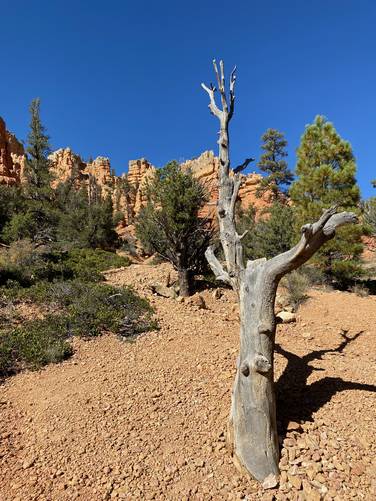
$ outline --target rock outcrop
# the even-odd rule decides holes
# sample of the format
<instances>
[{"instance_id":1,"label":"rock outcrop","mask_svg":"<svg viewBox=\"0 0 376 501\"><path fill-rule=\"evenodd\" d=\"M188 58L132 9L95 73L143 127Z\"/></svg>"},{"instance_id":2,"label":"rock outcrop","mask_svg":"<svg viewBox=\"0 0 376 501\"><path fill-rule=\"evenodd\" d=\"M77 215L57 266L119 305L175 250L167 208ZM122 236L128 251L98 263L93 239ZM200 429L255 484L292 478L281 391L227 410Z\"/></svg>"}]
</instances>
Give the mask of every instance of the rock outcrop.
<instances>
[{"instance_id":1,"label":"rock outcrop","mask_svg":"<svg viewBox=\"0 0 376 501\"><path fill-rule=\"evenodd\" d=\"M196 158L183 163L181 168L191 170L192 174L205 186L209 195L209 201L203 212L205 216L212 217L216 217L216 205L218 198L218 180L219 158L214 155L213 151L206 151ZM263 176L254 172L243 175L243 182L239 191L239 200L243 209L247 209L252 203L258 211L270 205L271 201L271 193L266 193L260 198L256 196L256 191Z\"/></svg>"},{"instance_id":2,"label":"rock outcrop","mask_svg":"<svg viewBox=\"0 0 376 501\"><path fill-rule=\"evenodd\" d=\"M70 148L61 148L50 154L49 159L51 163L51 169L54 175L53 185L54 187L61 182L65 182L72 177L77 177L79 183L85 182L87 178L85 174L86 165L79 155L75 154Z\"/></svg>"},{"instance_id":3,"label":"rock outcrop","mask_svg":"<svg viewBox=\"0 0 376 501\"><path fill-rule=\"evenodd\" d=\"M7 130L4 120L0 116L0 184L13 185L20 184L23 176L26 158L23 146L16 138L16 137Z\"/></svg>"},{"instance_id":4,"label":"rock outcrop","mask_svg":"<svg viewBox=\"0 0 376 501\"><path fill-rule=\"evenodd\" d=\"M49 158L54 175L53 186L72 177L76 179L76 187L89 186L94 181L104 194L111 194L114 206L114 210L122 212L124 216L119 226L120 235L133 234L134 221L141 208L146 202L145 185L147 181L154 173L156 168L144 158L129 161L128 173L120 176L115 175L108 158L99 157L92 161L86 162L69 148L61 148L52 153ZM23 146L14 135L7 131L4 121L0 117L0 184L15 185L23 182L23 175L26 158ZM212 151L206 151L196 158L187 161L182 164L182 168L191 171L195 177L201 181L206 188L209 195L209 200L202 212L203 216L216 218L216 205L218 198L218 178L219 160ZM260 174L252 173L243 176L243 183L239 192L239 200L244 209L253 203L258 210L270 204L268 194L261 198L256 197L256 191L261 178Z\"/></svg>"}]
</instances>

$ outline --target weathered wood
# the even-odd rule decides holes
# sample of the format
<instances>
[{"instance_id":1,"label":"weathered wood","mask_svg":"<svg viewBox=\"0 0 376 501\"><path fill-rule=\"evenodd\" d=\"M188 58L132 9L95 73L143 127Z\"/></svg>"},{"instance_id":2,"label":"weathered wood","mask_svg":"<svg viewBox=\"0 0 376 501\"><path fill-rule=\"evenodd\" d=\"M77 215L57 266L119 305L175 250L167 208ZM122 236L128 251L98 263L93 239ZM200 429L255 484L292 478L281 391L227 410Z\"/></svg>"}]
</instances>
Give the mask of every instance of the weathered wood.
<instances>
[{"instance_id":1,"label":"weathered wood","mask_svg":"<svg viewBox=\"0 0 376 501\"><path fill-rule=\"evenodd\" d=\"M302 265L326 242L335 236L336 229L342 225L357 222L355 214L346 212L336 213L335 207L325 210L317 222L303 226L301 239L298 244L288 251L269 260L263 259L248 261L244 267L241 239L244 235L238 236L235 224L235 205L241 183L241 175L230 171L229 141L228 126L234 110L235 69L231 74L229 100L228 104L225 89L224 66L220 61L220 72L214 60L214 67L221 99L222 109L218 109L215 99L216 87L201 85L209 95L210 100L209 109L220 121L219 146L220 169L219 174L219 197L217 209L220 231L220 238L225 258L224 267L215 256L213 248L208 248L205 255L212 270L217 278L231 285L238 295L240 308L240 350L236 375L232 395L232 400L228 430L228 440L235 462L239 468L263 483L266 488L277 485L279 472L278 464L279 458L275 397L273 385L274 349L276 325L274 310L276 292L279 282L283 276Z\"/></svg>"}]
</instances>

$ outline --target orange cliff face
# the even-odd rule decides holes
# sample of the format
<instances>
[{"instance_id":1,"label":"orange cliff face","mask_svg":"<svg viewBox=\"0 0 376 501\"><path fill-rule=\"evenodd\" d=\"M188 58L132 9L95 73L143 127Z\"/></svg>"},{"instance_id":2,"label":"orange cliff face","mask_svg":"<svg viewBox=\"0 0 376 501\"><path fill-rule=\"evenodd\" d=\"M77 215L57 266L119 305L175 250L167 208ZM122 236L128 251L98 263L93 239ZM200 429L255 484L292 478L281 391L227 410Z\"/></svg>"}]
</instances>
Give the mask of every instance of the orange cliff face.
<instances>
[{"instance_id":1,"label":"orange cliff face","mask_svg":"<svg viewBox=\"0 0 376 501\"><path fill-rule=\"evenodd\" d=\"M7 130L4 120L0 116L0 184L13 185L21 184L26 158L23 146L16 138L16 137Z\"/></svg>"},{"instance_id":2,"label":"orange cliff face","mask_svg":"<svg viewBox=\"0 0 376 501\"><path fill-rule=\"evenodd\" d=\"M203 211L204 216L212 218L216 218L216 206L219 194L218 183L219 158L214 155L213 151L206 151L196 158L183 163L181 168L191 170L192 174L205 186L209 195L209 201ZM238 197L242 208L246 209L253 204L256 210L260 210L271 205L272 201L271 193L266 193L260 198L256 196L256 192L262 178L261 174L253 173L242 175L242 183L240 188Z\"/></svg>"},{"instance_id":3,"label":"orange cliff face","mask_svg":"<svg viewBox=\"0 0 376 501\"><path fill-rule=\"evenodd\" d=\"M52 183L55 188L59 182L63 182L75 175L77 186L89 186L91 179L95 181L105 195L109 194L112 198L115 211L122 212L123 218L118 228L120 235L134 234L134 221L142 206L146 204L145 185L153 174L156 168L144 158L129 161L128 173L118 177L113 173L109 159L104 157L99 157L90 162L86 162L69 148L61 148L50 154L49 158L54 178ZM6 129L4 121L0 117L0 184L15 185L23 182L23 173L26 160L26 156L22 144L10 133ZM190 171L206 188L210 199L203 210L202 215L216 220L216 205L218 198L218 178L219 160L212 151L206 151L196 158L182 163L182 168ZM260 198L256 197L256 191L261 178L260 174L252 173L243 176L243 182L239 192L239 199L242 207L246 209L252 204L259 210L271 204L270 195L267 194Z\"/></svg>"}]
</instances>

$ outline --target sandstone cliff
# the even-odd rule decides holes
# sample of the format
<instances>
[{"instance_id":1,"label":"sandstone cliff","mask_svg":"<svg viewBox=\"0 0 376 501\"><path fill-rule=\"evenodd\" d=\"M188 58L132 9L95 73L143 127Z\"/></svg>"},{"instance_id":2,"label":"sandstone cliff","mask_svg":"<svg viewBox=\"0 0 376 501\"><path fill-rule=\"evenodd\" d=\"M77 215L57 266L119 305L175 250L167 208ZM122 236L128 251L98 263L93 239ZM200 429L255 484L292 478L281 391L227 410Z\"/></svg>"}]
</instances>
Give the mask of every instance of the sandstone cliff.
<instances>
[{"instance_id":1,"label":"sandstone cliff","mask_svg":"<svg viewBox=\"0 0 376 501\"><path fill-rule=\"evenodd\" d=\"M86 162L69 148L61 148L51 154L49 158L54 176L53 186L74 176L76 180L77 186L89 186L91 182L95 182L101 189L103 194L111 195L114 205L114 209L123 213L124 217L119 226L119 233L123 235L133 232L133 223L140 209L146 203L145 190L145 184L155 171L155 167L144 158L129 161L128 173L117 177L111 168L110 159L103 157L99 157L92 161ZM26 158L23 146L6 128L4 121L0 117L0 183L10 185L23 183L23 174ZM219 161L212 151L206 151L196 158L187 161L182 164L183 169L191 171L195 177L201 181L208 191L209 201L203 211L203 215L215 218L216 214L215 210L218 197L218 177ZM239 199L242 207L246 208L253 204L259 209L269 205L270 201L268 194L261 198L256 198L256 190L261 178L260 174L252 173L243 176L243 183L239 192Z\"/></svg>"},{"instance_id":2,"label":"sandstone cliff","mask_svg":"<svg viewBox=\"0 0 376 501\"><path fill-rule=\"evenodd\" d=\"M20 183L22 178L26 159L23 145L18 141L14 135L7 131L5 121L0 116L0 184L12 185L16 185Z\"/></svg>"},{"instance_id":3,"label":"sandstone cliff","mask_svg":"<svg viewBox=\"0 0 376 501\"><path fill-rule=\"evenodd\" d=\"M214 155L213 151L206 151L196 158L185 162L181 165L183 169L190 169L194 176L201 181L209 193L210 199L204 212L208 217L216 217L215 209L218 198L218 180L219 158ZM243 182L239 191L239 200L243 209L247 209L252 204L259 210L270 205L271 201L271 194L267 193L259 199L256 195L257 188L262 178L260 174L254 172L243 175Z\"/></svg>"}]
</instances>

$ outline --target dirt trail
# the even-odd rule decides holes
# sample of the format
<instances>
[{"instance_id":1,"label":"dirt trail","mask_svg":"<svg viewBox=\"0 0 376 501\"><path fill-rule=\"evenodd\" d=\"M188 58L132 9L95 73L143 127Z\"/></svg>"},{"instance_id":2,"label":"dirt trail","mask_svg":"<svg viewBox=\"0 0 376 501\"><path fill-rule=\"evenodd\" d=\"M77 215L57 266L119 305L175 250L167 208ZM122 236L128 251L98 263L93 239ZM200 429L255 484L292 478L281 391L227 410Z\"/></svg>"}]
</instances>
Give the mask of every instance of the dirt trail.
<instances>
[{"instance_id":1,"label":"dirt trail","mask_svg":"<svg viewBox=\"0 0 376 501\"><path fill-rule=\"evenodd\" d=\"M202 310L194 306L150 295L148 283L165 279L169 266L134 265L107 276L112 284L134 284L138 291L150 297L156 309L161 329L141 337L135 342L123 342L110 335L89 341L75 340L75 355L68 361L39 371L19 374L0 386L1 441L0 446L0 501L49 500L53 501L122 499L213 500L249 499L317 501L321 500L376 499L376 446L374 432L375 408L375 369L376 297L362 298L346 293L312 291L310 300L300 309L297 323L280 326L277 335L276 376L278 382L280 432L285 435L281 461L282 475L280 489L264 492L256 483L243 480L232 464L225 447L224 438L238 343L238 324L236 306L231 292L226 290L222 299L215 299L210 292L203 293L208 309Z\"/></svg>"}]
</instances>

